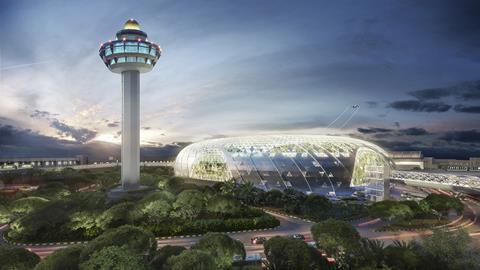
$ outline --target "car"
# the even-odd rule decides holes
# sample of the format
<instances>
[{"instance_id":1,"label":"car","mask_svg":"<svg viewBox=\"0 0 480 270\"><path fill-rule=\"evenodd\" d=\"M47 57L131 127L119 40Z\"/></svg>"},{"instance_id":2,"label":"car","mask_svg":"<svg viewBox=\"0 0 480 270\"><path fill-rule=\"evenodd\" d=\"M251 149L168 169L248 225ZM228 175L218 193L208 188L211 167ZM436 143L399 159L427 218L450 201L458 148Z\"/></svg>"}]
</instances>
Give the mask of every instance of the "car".
<instances>
[{"instance_id":1,"label":"car","mask_svg":"<svg viewBox=\"0 0 480 270\"><path fill-rule=\"evenodd\" d=\"M264 237L257 236L252 238L251 239L251 243L256 245L263 244L266 240L266 238Z\"/></svg>"},{"instance_id":2,"label":"car","mask_svg":"<svg viewBox=\"0 0 480 270\"><path fill-rule=\"evenodd\" d=\"M293 234L289 236L294 239L305 240L305 236L302 234Z\"/></svg>"}]
</instances>

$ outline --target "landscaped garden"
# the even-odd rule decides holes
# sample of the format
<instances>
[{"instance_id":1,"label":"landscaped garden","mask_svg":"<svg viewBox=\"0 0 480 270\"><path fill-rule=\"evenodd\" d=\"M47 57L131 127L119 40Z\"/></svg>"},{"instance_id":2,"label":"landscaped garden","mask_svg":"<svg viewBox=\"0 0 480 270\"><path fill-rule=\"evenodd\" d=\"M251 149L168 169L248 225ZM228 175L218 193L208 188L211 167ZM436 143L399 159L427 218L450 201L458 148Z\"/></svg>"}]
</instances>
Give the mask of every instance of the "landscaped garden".
<instances>
[{"instance_id":1,"label":"landscaped garden","mask_svg":"<svg viewBox=\"0 0 480 270\"><path fill-rule=\"evenodd\" d=\"M94 171L74 171L70 170L38 176L39 189L32 191L18 193L15 198L3 199L0 211L0 221L11 224L7 236L9 240L17 242L48 242L90 240L108 230L124 225L134 225L152 232L156 236L184 235L189 234L201 234L211 231L223 232L277 227L280 221L258 209L250 207L220 189L220 185L214 186L197 186L172 175L171 170L164 168L143 168L140 183L149 186L151 190L145 197L129 196L120 201L109 201L105 191L117 181L107 181L106 177L119 178L117 169L101 170L96 175ZM97 191L74 192L79 182L97 185ZM62 173L75 176L77 181L58 182Z\"/></svg>"}]
</instances>

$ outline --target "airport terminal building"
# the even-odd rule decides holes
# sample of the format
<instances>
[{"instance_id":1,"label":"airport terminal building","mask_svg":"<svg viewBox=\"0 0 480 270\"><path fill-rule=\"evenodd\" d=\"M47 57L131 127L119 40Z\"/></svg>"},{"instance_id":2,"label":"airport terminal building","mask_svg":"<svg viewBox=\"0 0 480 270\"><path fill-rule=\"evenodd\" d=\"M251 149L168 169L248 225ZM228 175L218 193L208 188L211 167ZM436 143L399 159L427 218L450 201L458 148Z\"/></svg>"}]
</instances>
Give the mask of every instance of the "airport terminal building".
<instances>
[{"instance_id":1,"label":"airport terminal building","mask_svg":"<svg viewBox=\"0 0 480 270\"><path fill-rule=\"evenodd\" d=\"M381 200L388 196L388 181L392 167L392 163L385 151L379 147L366 141L346 137L317 135L264 135L262 136L253 136L213 139L191 144L185 148L178 154L175 164L175 174L178 176L210 181L226 181L234 179L238 182L251 182L256 186L265 190L293 188L308 193L316 193L326 195L347 196L358 190L364 191L368 198L374 200Z\"/></svg>"}]
</instances>

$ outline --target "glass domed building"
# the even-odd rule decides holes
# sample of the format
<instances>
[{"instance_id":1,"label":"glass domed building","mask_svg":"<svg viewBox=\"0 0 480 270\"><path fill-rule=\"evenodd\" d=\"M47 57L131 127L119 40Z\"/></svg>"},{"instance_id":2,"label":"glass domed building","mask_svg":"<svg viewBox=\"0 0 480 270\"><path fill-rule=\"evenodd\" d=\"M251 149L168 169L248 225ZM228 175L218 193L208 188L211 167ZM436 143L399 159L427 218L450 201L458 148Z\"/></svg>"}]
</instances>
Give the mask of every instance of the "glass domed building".
<instances>
[{"instance_id":1,"label":"glass domed building","mask_svg":"<svg viewBox=\"0 0 480 270\"><path fill-rule=\"evenodd\" d=\"M175 174L178 176L211 181L225 181L234 179L238 182L251 182L256 186L265 190L293 188L308 193L317 193L327 195L351 195L354 191L363 190L372 200L380 200L388 195L388 181L392 163L383 149L371 143L362 140L337 136L313 135L264 135L260 136L235 137L207 140L186 146L178 155L175 164Z\"/></svg>"}]
</instances>

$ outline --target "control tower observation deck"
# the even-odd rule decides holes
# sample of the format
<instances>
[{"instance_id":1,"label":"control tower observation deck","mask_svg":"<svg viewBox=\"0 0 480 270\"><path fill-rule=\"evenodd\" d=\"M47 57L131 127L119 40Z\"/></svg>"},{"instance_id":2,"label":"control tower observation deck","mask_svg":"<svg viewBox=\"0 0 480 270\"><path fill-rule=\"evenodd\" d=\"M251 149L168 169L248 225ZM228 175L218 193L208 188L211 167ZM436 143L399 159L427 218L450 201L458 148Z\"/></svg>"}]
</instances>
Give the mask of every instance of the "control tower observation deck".
<instances>
[{"instance_id":1,"label":"control tower observation deck","mask_svg":"<svg viewBox=\"0 0 480 270\"><path fill-rule=\"evenodd\" d=\"M157 62L162 52L159 46L152 42L148 41L146 33L140 30L140 26L137 20L131 19L124 24L124 28L116 33L116 39L101 44L99 54L104 63L111 72L122 74L122 148L121 153L122 165L121 176L122 188L125 190L137 188L140 175L140 73L145 73L151 71Z\"/></svg>"}]
</instances>

